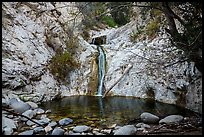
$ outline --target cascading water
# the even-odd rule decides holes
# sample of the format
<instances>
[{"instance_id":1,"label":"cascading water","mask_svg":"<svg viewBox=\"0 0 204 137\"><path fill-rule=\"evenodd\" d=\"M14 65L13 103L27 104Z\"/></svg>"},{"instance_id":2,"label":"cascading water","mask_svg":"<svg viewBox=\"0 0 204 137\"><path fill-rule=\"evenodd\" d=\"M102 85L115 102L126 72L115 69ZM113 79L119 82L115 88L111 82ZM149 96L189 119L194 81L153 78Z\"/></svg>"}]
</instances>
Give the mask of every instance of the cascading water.
<instances>
[{"instance_id":1,"label":"cascading water","mask_svg":"<svg viewBox=\"0 0 204 137\"><path fill-rule=\"evenodd\" d=\"M105 75L105 55L103 50L101 46L98 46L99 55L98 58L98 89L96 97L97 96L102 96L103 92L103 83Z\"/></svg>"}]
</instances>

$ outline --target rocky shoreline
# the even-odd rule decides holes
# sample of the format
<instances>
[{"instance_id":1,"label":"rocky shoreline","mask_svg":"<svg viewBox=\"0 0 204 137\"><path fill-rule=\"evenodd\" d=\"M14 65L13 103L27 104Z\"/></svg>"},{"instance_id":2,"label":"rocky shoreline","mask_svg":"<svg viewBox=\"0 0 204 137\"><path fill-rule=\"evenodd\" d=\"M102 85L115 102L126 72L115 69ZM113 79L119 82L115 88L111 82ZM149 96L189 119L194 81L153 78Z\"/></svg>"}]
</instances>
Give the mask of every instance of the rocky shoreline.
<instances>
[{"instance_id":1,"label":"rocky shoreline","mask_svg":"<svg viewBox=\"0 0 204 137\"><path fill-rule=\"evenodd\" d=\"M6 99L2 98L2 133L5 135L133 135L168 134L193 134L202 135L202 118L198 116L186 117L179 115L170 115L163 118L159 118L159 117L153 114L147 112L143 112L140 116L140 118L134 121L130 121L127 125L119 125L116 123L107 127L101 128L93 127L85 125L69 126L75 121L70 118L64 118L58 121L54 121L46 116L52 110L44 110L38 107L37 103L31 102L25 102L17 98L11 98Z\"/></svg>"}]
</instances>

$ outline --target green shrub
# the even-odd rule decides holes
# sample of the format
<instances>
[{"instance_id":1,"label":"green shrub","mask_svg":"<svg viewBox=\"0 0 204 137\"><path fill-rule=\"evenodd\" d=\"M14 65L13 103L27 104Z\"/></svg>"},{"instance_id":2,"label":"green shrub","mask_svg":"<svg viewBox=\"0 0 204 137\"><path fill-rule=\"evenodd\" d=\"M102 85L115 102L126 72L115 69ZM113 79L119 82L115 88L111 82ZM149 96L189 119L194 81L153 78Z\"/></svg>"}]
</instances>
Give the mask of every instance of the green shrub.
<instances>
[{"instance_id":1,"label":"green shrub","mask_svg":"<svg viewBox=\"0 0 204 137\"><path fill-rule=\"evenodd\" d=\"M110 16L103 16L102 18L102 22L104 22L106 24L110 27L115 27L117 25L113 18Z\"/></svg>"},{"instance_id":2,"label":"green shrub","mask_svg":"<svg viewBox=\"0 0 204 137\"><path fill-rule=\"evenodd\" d=\"M78 63L74 60L73 56L71 56L69 52L65 51L64 53L60 54L56 54L56 55L52 57L51 62L49 68L51 72L58 81L65 81L66 77L70 74L68 73L75 69L79 67L79 63Z\"/></svg>"},{"instance_id":3,"label":"green shrub","mask_svg":"<svg viewBox=\"0 0 204 137\"><path fill-rule=\"evenodd\" d=\"M56 52L56 55L51 58L51 61L49 65L49 69L50 71L59 82L64 82L70 79L66 79L66 78L72 70L78 69L77 68L81 65L75 60L76 48L77 48L79 43L78 44L78 39L72 35L71 37L70 35L66 41L66 50L64 51Z\"/></svg>"},{"instance_id":4,"label":"green shrub","mask_svg":"<svg viewBox=\"0 0 204 137\"><path fill-rule=\"evenodd\" d=\"M148 36L152 36L156 34L159 30L160 26L160 23L156 20L152 20L154 21L149 22L146 27L146 32Z\"/></svg>"}]
</instances>

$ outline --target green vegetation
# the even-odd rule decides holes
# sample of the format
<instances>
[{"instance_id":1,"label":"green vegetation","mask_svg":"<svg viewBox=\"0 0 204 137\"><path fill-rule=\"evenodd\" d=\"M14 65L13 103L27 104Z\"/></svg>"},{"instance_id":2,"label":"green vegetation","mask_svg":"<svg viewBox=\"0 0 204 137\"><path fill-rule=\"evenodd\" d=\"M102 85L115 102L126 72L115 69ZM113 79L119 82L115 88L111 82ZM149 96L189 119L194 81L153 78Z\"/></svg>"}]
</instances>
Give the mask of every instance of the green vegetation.
<instances>
[{"instance_id":1,"label":"green vegetation","mask_svg":"<svg viewBox=\"0 0 204 137\"><path fill-rule=\"evenodd\" d=\"M80 65L74 60L73 56L71 56L66 50L65 52L61 54L57 54L51 59L51 63L49 68L50 68L51 73L55 76L56 79L60 81L64 81L69 73L70 72L78 67Z\"/></svg>"},{"instance_id":2,"label":"green vegetation","mask_svg":"<svg viewBox=\"0 0 204 137\"><path fill-rule=\"evenodd\" d=\"M102 18L102 22L106 24L110 27L115 27L117 25L113 18L110 16L103 16Z\"/></svg>"},{"instance_id":3,"label":"green vegetation","mask_svg":"<svg viewBox=\"0 0 204 137\"><path fill-rule=\"evenodd\" d=\"M131 4L130 2L109 2L107 5L107 7L111 10L110 13L112 17L114 20L118 25L119 26L125 25L126 23L130 22L131 15L132 11L132 8L129 6L126 5Z\"/></svg>"},{"instance_id":4,"label":"green vegetation","mask_svg":"<svg viewBox=\"0 0 204 137\"><path fill-rule=\"evenodd\" d=\"M154 21L149 22L146 27L146 31L147 35L151 37L155 35L159 30L160 26L160 23L156 20L152 20Z\"/></svg>"},{"instance_id":5,"label":"green vegetation","mask_svg":"<svg viewBox=\"0 0 204 137\"><path fill-rule=\"evenodd\" d=\"M61 49L60 52L56 52L55 56L52 57L48 68L49 68L50 71L58 81L64 82L70 79L66 79L66 78L72 70L73 70L77 69L80 65L75 59L76 49L78 45L78 39L72 36L73 37L69 37L66 42L66 50L62 51Z\"/></svg>"}]
</instances>

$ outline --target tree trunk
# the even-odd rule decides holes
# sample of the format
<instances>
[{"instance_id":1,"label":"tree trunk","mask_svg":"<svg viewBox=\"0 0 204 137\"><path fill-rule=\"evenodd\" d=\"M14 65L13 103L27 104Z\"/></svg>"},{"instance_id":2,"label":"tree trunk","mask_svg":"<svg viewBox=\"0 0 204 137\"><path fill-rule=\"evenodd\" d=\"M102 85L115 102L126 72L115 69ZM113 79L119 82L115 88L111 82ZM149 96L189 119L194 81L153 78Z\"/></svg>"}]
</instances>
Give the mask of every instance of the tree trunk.
<instances>
[{"instance_id":1,"label":"tree trunk","mask_svg":"<svg viewBox=\"0 0 204 137\"><path fill-rule=\"evenodd\" d=\"M129 67L127 67L124 71L124 72L118 80L108 89L106 91L102 98L104 98L109 91L120 81L127 72L131 69L133 65L131 64L130 63Z\"/></svg>"}]
</instances>

